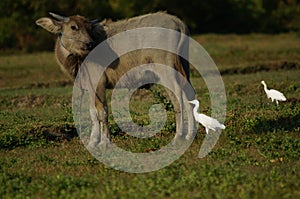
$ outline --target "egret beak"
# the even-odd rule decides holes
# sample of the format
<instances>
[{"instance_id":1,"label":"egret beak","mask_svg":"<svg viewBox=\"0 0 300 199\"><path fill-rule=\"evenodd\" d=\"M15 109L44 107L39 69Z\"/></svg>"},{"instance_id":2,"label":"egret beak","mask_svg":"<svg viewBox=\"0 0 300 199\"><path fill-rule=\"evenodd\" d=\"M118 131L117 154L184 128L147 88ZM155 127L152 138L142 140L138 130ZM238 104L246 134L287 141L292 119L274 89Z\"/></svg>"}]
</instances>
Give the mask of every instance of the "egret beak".
<instances>
[{"instance_id":1,"label":"egret beak","mask_svg":"<svg viewBox=\"0 0 300 199\"><path fill-rule=\"evenodd\" d=\"M196 106L200 103L199 102L198 100L194 100L190 101L187 101L191 104L192 104Z\"/></svg>"}]
</instances>

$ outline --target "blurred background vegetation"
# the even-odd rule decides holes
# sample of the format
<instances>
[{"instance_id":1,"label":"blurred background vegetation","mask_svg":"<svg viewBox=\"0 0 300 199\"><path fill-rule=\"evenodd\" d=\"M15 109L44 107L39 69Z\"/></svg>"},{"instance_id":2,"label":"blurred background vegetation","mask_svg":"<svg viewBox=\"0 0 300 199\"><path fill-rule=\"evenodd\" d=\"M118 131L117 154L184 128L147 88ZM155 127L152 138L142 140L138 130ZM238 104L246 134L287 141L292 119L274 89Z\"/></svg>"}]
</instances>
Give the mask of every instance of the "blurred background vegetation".
<instances>
[{"instance_id":1,"label":"blurred background vegetation","mask_svg":"<svg viewBox=\"0 0 300 199\"><path fill-rule=\"evenodd\" d=\"M192 34L207 33L231 33L244 34L257 32L262 33L276 33L292 31L299 31L300 27L300 0L191 0L187 1L181 0L91 0L61 0L57 1L47 0L0 0L0 52L22 51L26 52L52 50L53 46L54 37L47 32L35 25L35 20L44 16L48 16L49 11L68 16L71 15L79 14L91 19L100 18L98 19L110 18L114 20L130 17L150 12L165 10L180 17L189 27Z\"/></svg>"}]
</instances>

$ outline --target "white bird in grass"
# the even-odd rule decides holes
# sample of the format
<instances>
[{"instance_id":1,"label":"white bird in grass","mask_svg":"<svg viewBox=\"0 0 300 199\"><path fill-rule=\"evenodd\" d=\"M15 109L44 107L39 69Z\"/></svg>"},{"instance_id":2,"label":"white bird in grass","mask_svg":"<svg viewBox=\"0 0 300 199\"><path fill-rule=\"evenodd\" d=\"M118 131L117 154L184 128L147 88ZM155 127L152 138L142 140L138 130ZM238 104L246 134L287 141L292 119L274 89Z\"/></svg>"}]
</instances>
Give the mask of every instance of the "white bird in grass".
<instances>
[{"instance_id":1,"label":"white bird in grass","mask_svg":"<svg viewBox=\"0 0 300 199\"><path fill-rule=\"evenodd\" d=\"M264 82L266 81L261 81L262 85L263 83L264 89L268 98L271 98L272 102L275 100L278 106L278 101L286 101L286 97L283 95L284 94L276 90L272 89L269 90L267 87L266 83Z\"/></svg>"},{"instance_id":2,"label":"white bird in grass","mask_svg":"<svg viewBox=\"0 0 300 199\"><path fill-rule=\"evenodd\" d=\"M222 124L217 120L204 114L199 113L197 112L199 107L199 101L195 99L195 100L190 101L188 102L195 105L195 107L193 109L193 113L195 120L205 127L206 133L207 135L209 132L209 130L217 131L215 130L220 129L225 129L225 126Z\"/></svg>"}]
</instances>

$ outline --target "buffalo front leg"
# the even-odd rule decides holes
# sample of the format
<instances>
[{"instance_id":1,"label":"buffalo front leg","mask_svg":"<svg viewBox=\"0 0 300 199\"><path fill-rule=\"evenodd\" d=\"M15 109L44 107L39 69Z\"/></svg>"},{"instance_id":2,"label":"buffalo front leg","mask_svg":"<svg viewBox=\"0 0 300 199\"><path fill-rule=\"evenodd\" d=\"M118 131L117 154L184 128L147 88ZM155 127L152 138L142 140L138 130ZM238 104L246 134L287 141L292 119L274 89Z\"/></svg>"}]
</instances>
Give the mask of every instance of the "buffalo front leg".
<instances>
[{"instance_id":1,"label":"buffalo front leg","mask_svg":"<svg viewBox=\"0 0 300 199\"><path fill-rule=\"evenodd\" d=\"M90 105L90 115L92 127L90 136L88 146L91 148L96 147L100 142L101 138L99 130L100 130L99 125L99 123L97 115L97 110L95 106L92 102Z\"/></svg>"},{"instance_id":2,"label":"buffalo front leg","mask_svg":"<svg viewBox=\"0 0 300 199\"><path fill-rule=\"evenodd\" d=\"M101 89L97 89L98 93L91 97L90 113L92 124L92 129L89 142L89 147L95 147L100 144L100 145L105 146L110 143L110 135L108 125L108 117L107 106L105 96L105 89L103 90L104 89L100 90L103 92L98 91Z\"/></svg>"},{"instance_id":3,"label":"buffalo front leg","mask_svg":"<svg viewBox=\"0 0 300 199\"><path fill-rule=\"evenodd\" d=\"M99 124L99 128L101 136L100 142L100 146L101 145L105 146L109 144L111 140L108 125L108 114L107 105L105 101L102 101L99 99L95 101L95 105L97 110L97 117Z\"/></svg>"},{"instance_id":4,"label":"buffalo front leg","mask_svg":"<svg viewBox=\"0 0 300 199\"><path fill-rule=\"evenodd\" d=\"M100 81L98 85L96 93L95 106L97 110L97 115L99 123L99 127L101 136L100 145L106 146L111 142L110 131L109 133L108 122L108 111L106 99L106 92L105 83Z\"/></svg>"}]
</instances>

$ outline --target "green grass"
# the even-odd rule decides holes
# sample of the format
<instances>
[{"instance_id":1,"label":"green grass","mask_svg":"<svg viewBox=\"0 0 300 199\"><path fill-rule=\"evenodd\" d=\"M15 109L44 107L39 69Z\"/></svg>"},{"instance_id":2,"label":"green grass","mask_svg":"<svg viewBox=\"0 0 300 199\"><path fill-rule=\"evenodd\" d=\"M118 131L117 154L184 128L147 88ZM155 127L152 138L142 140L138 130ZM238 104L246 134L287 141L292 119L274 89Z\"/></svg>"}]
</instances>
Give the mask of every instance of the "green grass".
<instances>
[{"instance_id":1,"label":"green grass","mask_svg":"<svg viewBox=\"0 0 300 199\"><path fill-rule=\"evenodd\" d=\"M0 198L205 198L300 198L300 105L299 101L300 91L300 53L299 34L290 33L278 35L200 35L195 37L209 52L217 64L222 74L227 96L226 129L221 135L214 149L203 160L197 157L206 132L199 126L197 137L185 154L169 166L155 172L140 174L132 174L114 170L97 161L85 148L76 135L72 117L72 83L61 73L52 53L43 53L24 55L0 56ZM168 143L174 134L175 128L172 107L165 97L160 87L154 86L151 92L142 89L132 97L131 113L136 123L144 125L149 124L148 109L153 103L163 102L168 111L168 121L162 131L152 138L142 140L131 137L121 132L110 115L109 121L114 143L123 148L135 152L146 152L157 149ZM201 112L210 113L210 104L209 93L202 78L192 70L192 83L201 102ZM267 98L260 83L264 79L270 88L275 88L283 92L289 100L277 106ZM293 66L287 68L286 63Z\"/></svg>"}]
</instances>

